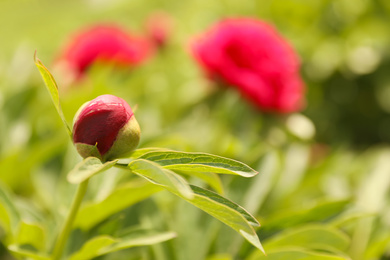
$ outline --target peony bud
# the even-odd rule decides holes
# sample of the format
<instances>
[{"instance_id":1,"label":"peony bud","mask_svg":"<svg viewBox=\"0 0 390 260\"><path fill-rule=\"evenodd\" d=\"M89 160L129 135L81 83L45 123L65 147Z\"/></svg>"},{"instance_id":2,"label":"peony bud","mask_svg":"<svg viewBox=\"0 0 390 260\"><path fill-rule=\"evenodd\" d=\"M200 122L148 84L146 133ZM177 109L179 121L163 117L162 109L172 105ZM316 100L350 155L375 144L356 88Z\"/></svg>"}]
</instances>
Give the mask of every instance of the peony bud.
<instances>
[{"instance_id":1,"label":"peony bud","mask_svg":"<svg viewBox=\"0 0 390 260\"><path fill-rule=\"evenodd\" d=\"M140 136L140 128L132 110L128 104L121 98L111 95L102 95L84 104L77 112L74 120L73 133L73 141L79 154L84 158L91 156L99 157L103 161L111 160L117 158L124 157L136 148L139 142Z\"/></svg>"}]
</instances>

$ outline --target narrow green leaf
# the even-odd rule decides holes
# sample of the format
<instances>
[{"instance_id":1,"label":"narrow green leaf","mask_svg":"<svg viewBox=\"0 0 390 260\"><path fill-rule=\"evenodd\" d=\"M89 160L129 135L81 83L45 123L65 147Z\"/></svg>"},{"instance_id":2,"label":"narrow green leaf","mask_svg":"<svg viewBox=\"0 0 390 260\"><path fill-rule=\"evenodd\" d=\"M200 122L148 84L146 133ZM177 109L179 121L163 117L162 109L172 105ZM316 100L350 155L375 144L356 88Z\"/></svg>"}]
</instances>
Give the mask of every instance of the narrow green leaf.
<instances>
[{"instance_id":1,"label":"narrow green leaf","mask_svg":"<svg viewBox=\"0 0 390 260\"><path fill-rule=\"evenodd\" d=\"M130 237L122 238L113 238L109 236L100 236L93 238L85 243L81 249L70 257L70 260L86 260L90 259L110 253L121 250L133 247L151 245L163 242L171 239L176 237L176 234L173 232L169 232L155 233L150 234L136 234Z\"/></svg>"},{"instance_id":2,"label":"narrow green leaf","mask_svg":"<svg viewBox=\"0 0 390 260\"><path fill-rule=\"evenodd\" d=\"M19 228L17 233L15 243L19 245L30 245L34 247L36 249L40 251L44 251L45 245L46 236L42 226L36 224L28 223L21 221L23 222L20 222Z\"/></svg>"},{"instance_id":3,"label":"narrow green leaf","mask_svg":"<svg viewBox=\"0 0 390 260\"><path fill-rule=\"evenodd\" d=\"M289 210L281 212L276 213L263 220L264 225L262 229L262 235L266 237L292 226L296 226L300 224L314 222L325 221L330 218L339 215L347 205L351 201L347 200L337 200L333 201L322 201L310 208L301 209L297 210Z\"/></svg>"},{"instance_id":4,"label":"narrow green leaf","mask_svg":"<svg viewBox=\"0 0 390 260\"><path fill-rule=\"evenodd\" d=\"M140 179L136 181L128 182L117 188L106 198L102 201L90 203L83 206L80 210L76 218L75 222L75 226L85 230L89 229L113 214L118 212L140 201L141 201L162 190L162 188Z\"/></svg>"},{"instance_id":5,"label":"narrow green leaf","mask_svg":"<svg viewBox=\"0 0 390 260\"><path fill-rule=\"evenodd\" d=\"M91 177L112 167L116 164L118 160L109 161L103 164L98 158L94 157L88 157L76 165L74 169L70 171L67 177L67 178L70 183L77 184L82 182Z\"/></svg>"},{"instance_id":6,"label":"narrow green leaf","mask_svg":"<svg viewBox=\"0 0 390 260\"><path fill-rule=\"evenodd\" d=\"M233 260L232 256L231 255L217 254L218 255L214 255L207 257L207 259L205 260Z\"/></svg>"},{"instance_id":7,"label":"narrow green leaf","mask_svg":"<svg viewBox=\"0 0 390 260\"><path fill-rule=\"evenodd\" d=\"M143 246L157 244L174 238L177 236L176 233L172 232L162 232L164 233L159 233L137 236L132 236L128 238L124 238L120 240L119 239L117 243L111 245L104 249L100 255L101 255L121 250L133 247L139 246Z\"/></svg>"},{"instance_id":8,"label":"narrow green leaf","mask_svg":"<svg viewBox=\"0 0 390 260\"><path fill-rule=\"evenodd\" d=\"M189 185L186 180L179 175L169 170L164 169L157 164L143 159L138 159L131 162L128 166L131 170L131 171L140 176L157 185L162 186L172 192L177 193L186 198L193 198L193 193Z\"/></svg>"},{"instance_id":9,"label":"narrow green leaf","mask_svg":"<svg viewBox=\"0 0 390 260\"><path fill-rule=\"evenodd\" d=\"M69 260L84 260L91 259L99 255L100 255L100 251L104 248L116 242L116 239L113 238L109 236L103 235L101 236L95 237L91 239L84 244L80 250L73 254L71 256Z\"/></svg>"},{"instance_id":10,"label":"narrow green leaf","mask_svg":"<svg viewBox=\"0 0 390 260\"><path fill-rule=\"evenodd\" d=\"M251 215L238 205L215 193L206 190L196 186L190 185L179 176L171 172L152 162L142 159L138 159L131 162L128 166L133 172L145 178L155 184L162 186L174 194L180 197L199 208L221 221L235 230L239 233L252 244L264 252L264 251L255 231L251 225L259 225L257 221ZM187 191L183 192L183 188L187 185L193 196L187 196Z\"/></svg>"},{"instance_id":11,"label":"narrow green leaf","mask_svg":"<svg viewBox=\"0 0 390 260\"><path fill-rule=\"evenodd\" d=\"M203 153L195 153L171 151L152 151L141 156L140 158L156 162L157 163L165 168L173 170L177 170L193 172L211 172L221 174L228 174L239 175L245 177L251 177L256 175L258 173L256 171L245 164L235 160L227 158L209 154Z\"/></svg>"},{"instance_id":12,"label":"narrow green leaf","mask_svg":"<svg viewBox=\"0 0 390 260\"><path fill-rule=\"evenodd\" d=\"M58 87L56 82L54 78L50 72L44 65L37 57L35 51L34 56L34 61L40 73L47 88L49 92L55 107L68 132L68 133L71 137L72 133L71 129L69 126L65 118L61 108L59 96Z\"/></svg>"},{"instance_id":13,"label":"narrow green leaf","mask_svg":"<svg viewBox=\"0 0 390 260\"><path fill-rule=\"evenodd\" d=\"M217 194L212 192L193 185L191 185L192 191L193 189L195 195L193 199L187 199L175 193L177 195L181 197L190 203L204 211L227 225L235 230L239 233L248 241L263 252L264 250L255 231L251 225L259 225L256 219L255 219L247 212L241 207L233 202L228 200Z\"/></svg>"},{"instance_id":14,"label":"narrow green leaf","mask_svg":"<svg viewBox=\"0 0 390 260\"><path fill-rule=\"evenodd\" d=\"M0 228L2 228L4 229L6 233L10 232L10 219L8 215L8 213L6 209L2 204L0 201Z\"/></svg>"},{"instance_id":15,"label":"narrow green leaf","mask_svg":"<svg viewBox=\"0 0 390 260\"><path fill-rule=\"evenodd\" d=\"M236 211L242 215L252 226L260 226L259 222L248 212L242 207L239 205L225 198L218 194L202 188L192 185L190 185L192 189L196 195L206 197L214 201L224 205Z\"/></svg>"},{"instance_id":16,"label":"narrow green leaf","mask_svg":"<svg viewBox=\"0 0 390 260\"><path fill-rule=\"evenodd\" d=\"M6 187L5 187L0 184L0 203L2 206L2 210L0 211L4 211L6 212L6 216L4 215L0 216L0 220L4 222L4 224L8 226L4 228L6 228L13 233L15 232L19 224L20 220L20 216L18 211L16 207L13 203L13 201Z\"/></svg>"},{"instance_id":17,"label":"narrow green leaf","mask_svg":"<svg viewBox=\"0 0 390 260\"><path fill-rule=\"evenodd\" d=\"M217 192L220 194L224 194L224 191L221 180L218 174L217 174L210 172L195 172L179 171L179 173L186 174L196 177L202 180L206 183Z\"/></svg>"},{"instance_id":18,"label":"narrow green leaf","mask_svg":"<svg viewBox=\"0 0 390 260\"><path fill-rule=\"evenodd\" d=\"M41 253L28 250L20 248L18 245L14 245L14 244L8 246L8 250L14 254L19 257L26 258L34 260L50 260L50 257Z\"/></svg>"},{"instance_id":19,"label":"narrow green leaf","mask_svg":"<svg viewBox=\"0 0 390 260\"><path fill-rule=\"evenodd\" d=\"M326 250L334 252L344 251L349 247L350 240L345 234L337 229L333 228L329 226L319 225L308 225L303 227L291 229L288 229L274 236L265 243L264 246L267 251L273 249L277 249L281 247L292 246L308 248L318 250Z\"/></svg>"},{"instance_id":20,"label":"narrow green leaf","mask_svg":"<svg viewBox=\"0 0 390 260\"><path fill-rule=\"evenodd\" d=\"M261 254L257 252L255 252L247 259L250 260L280 260L284 259L293 260L345 260L351 260L350 258L321 253L306 250L302 249L293 248L289 249L284 249L272 251L267 251L267 255L266 256Z\"/></svg>"},{"instance_id":21,"label":"narrow green leaf","mask_svg":"<svg viewBox=\"0 0 390 260\"><path fill-rule=\"evenodd\" d=\"M137 149L132 152L129 157L132 158L136 159L139 158L144 155L151 152L159 151L164 150L164 149L156 147L152 147L148 148L143 148Z\"/></svg>"}]
</instances>

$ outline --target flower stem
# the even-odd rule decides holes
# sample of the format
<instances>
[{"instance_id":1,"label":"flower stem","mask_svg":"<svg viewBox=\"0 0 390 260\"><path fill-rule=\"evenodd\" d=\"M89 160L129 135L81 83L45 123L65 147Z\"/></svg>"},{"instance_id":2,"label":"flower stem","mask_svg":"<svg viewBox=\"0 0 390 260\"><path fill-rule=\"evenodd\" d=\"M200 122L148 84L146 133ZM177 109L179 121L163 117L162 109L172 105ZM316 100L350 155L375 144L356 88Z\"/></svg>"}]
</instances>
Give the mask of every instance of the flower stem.
<instances>
[{"instance_id":1,"label":"flower stem","mask_svg":"<svg viewBox=\"0 0 390 260\"><path fill-rule=\"evenodd\" d=\"M72 226L80 206L87 189L89 178L81 183L80 184L78 188L75 196L72 203L69 214L68 215L54 248L52 259L57 260L61 259L62 254L67 240L72 229Z\"/></svg>"}]
</instances>

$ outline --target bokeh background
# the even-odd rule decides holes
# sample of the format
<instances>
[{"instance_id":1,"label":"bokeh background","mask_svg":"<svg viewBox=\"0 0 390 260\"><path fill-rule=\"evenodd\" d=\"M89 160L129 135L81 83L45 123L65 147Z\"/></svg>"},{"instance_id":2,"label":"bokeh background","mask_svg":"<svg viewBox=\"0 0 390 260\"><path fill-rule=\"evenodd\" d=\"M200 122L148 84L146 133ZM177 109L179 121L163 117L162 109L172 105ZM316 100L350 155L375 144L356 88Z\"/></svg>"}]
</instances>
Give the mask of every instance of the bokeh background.
<instances>
[{"instance_id":1,"label":"bokeh background","mask_svg":"<svg viewBox=\"0 0 390 260\"><path fill-rule=\"evenodd\" d=\"M15 201L25 221L41 224L59 217L55 205L66 208L75 189L65 182L66 173L80 160L67 136L33 61L34 50L53 74L59 86L64 113L69 123L81 104L102 94L110 93L124 98L133 107L142 131L141 147L163 147L186 151L202 151L232 158L245 162L260 172L256 178L246 179L222 176L226 196L242 205L258 218L263 226L257 230L266 250L281 250L292 245L276 236L298 231L303 241L298 248L329 253L350 259L390 259L390 51L390 2L386 0L290 0L248 1L226 0L220 1L198 0L177 1L103 0L66 1L2 0L0 4L0 188ZM301 73L306 85L306 107L300 112L283 115L264 113L250 105L233 89L221 89L207 79L191 53L191 42L215 22L227 17L252 17L272 23L295 49L301 60ZM163 245L120 252L104 259L140 259L227 259L260 259L256 252L231 231L194 208L165 194L144 201L120 212L88 233L72 234L82 241L99 232L109 232L109 224L122 228L138 223L176 231L179 237ZM147 23L156 13L168 17L169 25L165 46L155 51L148 60L130 70L101 64L92 67L84 80L72 82L54 64L74 32L93 24L116 24L139 36L147 36ZM103 199L124 178L116 171L112 183L102 188L106 175L92 185L90 197L98 193L96 200ZM0 259L13 259L6 249L9 238L0 226ZM313 226L322 228L327 235L319 236ZM308 228L310 232L301 232L299 228Z\"/></svg>"}]
</instances>

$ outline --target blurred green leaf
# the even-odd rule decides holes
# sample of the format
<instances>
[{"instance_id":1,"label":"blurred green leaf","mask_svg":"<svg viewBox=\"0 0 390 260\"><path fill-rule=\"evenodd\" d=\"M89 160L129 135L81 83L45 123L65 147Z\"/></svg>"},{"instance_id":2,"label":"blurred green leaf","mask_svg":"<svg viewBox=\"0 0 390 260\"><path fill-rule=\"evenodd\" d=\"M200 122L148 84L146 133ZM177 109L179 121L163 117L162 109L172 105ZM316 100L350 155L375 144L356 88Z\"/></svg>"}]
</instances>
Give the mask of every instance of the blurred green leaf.
<instances>
[{"instance_id":1,"label":"blurred green leaf","mask_svg":"<svg viewBox=\"0 0 390 260\"><path fill-rule=\"evenodd\" d=\"M90 228L102 221L111 215L120 211L140 201L141 201L162 190L161 188L148 182L138 180L130 182L124 184L115 189L108 197L101 201L97 202L92 202L83 206L80 210L76 218L75 222L75 226L85 230Z\"/></svg>"},{"instance_id":2,"label":"blurred green leaf","mask_svg":"<svg viewBox=\"0 0 390 260\"><path fill-rule=\"evenodd\" d=\"M116 164L118 160L110 161L107 162L103 164L98 158L94 157L88 157L76 165L74 169L70 171L67 177L68 181L73 184L77 184L82 182L91 177L112 167Z\"/></svg>"},{"instance_id":3,"label":"blurred green leaf","mask_svg":"<svg viewBox=\"0 0 390 260\"><path fill-rule=\"evenodd\" d=\"M84 260L91 259L98 256L100 251L104 248L116 242L116 240L109 236L104 235L96 237L95 237L87 241L82 247L82 248L75 253L71 255L69 260Z\"/></svg>"},{"instance_id":4,"label":"blurred green leaf","mask_svg":"<svg viewBox=\"0 0 390 260\"><path fill-rule=\"evenodd\" d=\"M51 260L51 258L45 254L32 251L20 248L18 245L10 245L9 247L8 245L8 250L19 257L36 260Z\"/></svg>"},{"instance_id":5,"label":"blurred green leaf","mask_svg":"<svg viewBox=\"0 0 390 260\"><path fill-rule=\"evenodd\" d=\"M4 187L0 184L0 206L1 204L0 212L2 211L6 214L2 214L0 215L0 219L5 225L9 225L8 226L4 228L8 229L11 233L15 232L18 225L20 221L20 215L16 207L13 202L13 200L10 195L6 188Z\"/></svg>"},{"instance_id":6,"label":"blurred green leaf","mask_svg":"<svg viewBox=\"0 0 390 260\"><path fill-rule=\"evenodd\" d=\"M290 249L285 249L277 250L269 252L267 250L267 255L262 255L257 252L255 252L246 260L263 260L261 259L268 260L311 260L350 260L350 258L332 255L328 254L318 253L311 251L304 250L292 248Z\"/></svg>"},{"instance_id":7,"label":"blurred green leaf","mask_svg":"<svg viewBox=\"0 0 390 260\"><path fill-rule=\"evenodd\" d=\"M0 227L1 227L6 231L4 232L9 232L10 226L10 217L9 219L8 213L5 207L0 203Z\"/></svg>"},{"instance_id":8,"label":"blurred green leaf","mask_svg":"<svg viewBox=\"0 0 390 260\"><path fill-rule=\"evenodd\" d=\"M208 257L206 260L233 260L232 256L228 255L219 254L217 255L213 255Z\"/></svg>"},{"instance_id":9,"label":"blurred green leaf","mask_svg":"<svg viewBox=\"0 0 390 260\"><path fill-rule=\"evenodd\" d=\"M313 225L306 226L297 228L291 228L279 233L268 240L266 242L264 245L266 251L274 249L278 249L286 246L301 247L309 249L334 251L332 252L344 251L349 247L350 240L345 234L337 229L333 228L329 226Z\"/></svg>"},{"instance_id":10,"label":"blurred green leaf","mask_svg":"<svg viewBox=\"0 0 390 260\"><path fill-rule=\"evenodd\" d=\"M131 162L128 166L131 171L153 183L162 186L172 192L177 193L186 198L193 198L193 193L189 185L185 179L173 172L169 170L165 169L161 167L157 164L143 159L138 159Z\"/></svg>"},{"instance_id":11,"label":"blurred green leaf","mask_svg":"<svg viewBox=\"0 0 390 260\"><path fill-rule=\"evenodd\" d=\"M103 254L105 254L132 247L138 246L142 246L151 245L163 242L172 239L176 237L176 233L172 232L160 232L162 233L146 234L147 235L131 236L126 238L118 239L117 243L113 244L105 249L103 250Z\"/></svg>"},{"instance_id":12,"label":"blurred green leaf","mask_svg":"<svg viewBox=\"0 0 390 260\"><path fill-rule=\"evenodd\" d=\"M35 51L34 56L34 60L35 64L37 67L49 92L55 107L68 132L69 135L72 136L72 131L67 122L62 111L60 101L57 83L51 73L37 57Z\"/></svg>"},{"instance_id":13,"label":"blurred green leaf","mask_svg":"<svg viewBox=\"0 0 390 260\"><path fill-rule=\"evenodd\" d=\"M134 235L130 237L122 238L114 238L105 235L96 237L91 239L85 243L81 249L70 257L70 260L86 260L90 259L106 254L125 249L138 246L142 246L151 245L163 242L171 239L176 237L176 234L173 232L161 232L163 233L144 234Z\"/></svg>"},{"instance_id":14,"label":"blurred green leaf","mask_svg":"<svg viewBox=\"0 0 390 260\"><path fill-rule=\"evenodd\" d=\"M195 153L171 151L152 151L141 156L140 158L145 159L156 162L165 168L173 170L187 171L192 172L211 172L221 174L228 174L239 175L245 177L250 177L255 176L257 172L245 164L235 160L219 156L203 153Z\"/></svg>"},{"instance_id":15,"label":"blurred green leaf","mask_svg":"<svg viewBox=\"0 0 390 260\"><path fill-rule=\"evenodd\" d=\"M25 223L27 222L21 221L19 227L17 234L16 233L15 243L21 246L27 245L31 245L32 246L39 251L43 251L45 249L46 237L43 227L39 225L35 224Z\"/></svg>"},{"instance_id":16,"label":"blurred green leaf","mask_svg":"<svg viewBox=\"0 0 390 260\"><path fill-rule=\"evenodd\" d=\"M277 211L275 214L268 217L264 220L264 225L262 229L262 234L266 237L271 235L277 232L289 227L294 226L301 224L328 220L333 217L341 213L350 201L348 200L337 200L335 201L329 201L321 202L312 207L307 209L295 210L291 210Z\"/></svg>"}]
</instances>

